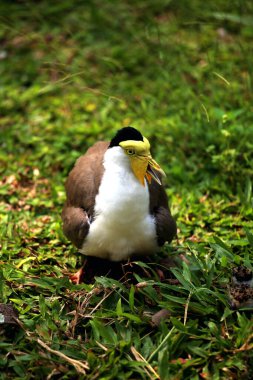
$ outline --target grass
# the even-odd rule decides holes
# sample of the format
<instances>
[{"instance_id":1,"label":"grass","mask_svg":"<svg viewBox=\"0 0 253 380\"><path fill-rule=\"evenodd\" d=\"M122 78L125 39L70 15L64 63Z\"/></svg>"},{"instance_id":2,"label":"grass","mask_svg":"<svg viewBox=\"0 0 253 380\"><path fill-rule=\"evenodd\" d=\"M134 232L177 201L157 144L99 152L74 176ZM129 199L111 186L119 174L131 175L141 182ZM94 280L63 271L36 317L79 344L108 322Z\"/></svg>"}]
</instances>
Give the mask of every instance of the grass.
<instances>
[{"instance_id":1,"label":"grass","mask_svg":"<svg viewBox=\"0 0 253 380\"><path fill-rule=\"evenodd\" d=\"M20 324L2 326L0 333L0 379L7 379L175 379L251 379L253 363L253 337L252 310L231 310L227 291L233 266L243 264L252 269L253 197L252 192L253 158L252 91L252 41L253 7L251 1L176 1L172 0L104 2L97 0L53 3L42 0L38 2L2 1L0 5L0 78L1 172L0 233L1 238L0 269L0 302L13 304L19 313ZM119 127L130 124L138 128L151 140L153 155L166 171L168 193L179 230L179 240L164 248L162 254L175 257L179 265L171 273L178 282L160 281L153 271L153 263L136 263L142 270L130 284L98 276L93 284L72 285L66 276L80 266L81 259L62 233L60 215L65 198L64 181L75 160L97 139L109 139ZM166 309L170 315L155 326L151 319L160 309ZM179 253L186 256L188 264L178 259Z\"/></svg>"}]
</instances>

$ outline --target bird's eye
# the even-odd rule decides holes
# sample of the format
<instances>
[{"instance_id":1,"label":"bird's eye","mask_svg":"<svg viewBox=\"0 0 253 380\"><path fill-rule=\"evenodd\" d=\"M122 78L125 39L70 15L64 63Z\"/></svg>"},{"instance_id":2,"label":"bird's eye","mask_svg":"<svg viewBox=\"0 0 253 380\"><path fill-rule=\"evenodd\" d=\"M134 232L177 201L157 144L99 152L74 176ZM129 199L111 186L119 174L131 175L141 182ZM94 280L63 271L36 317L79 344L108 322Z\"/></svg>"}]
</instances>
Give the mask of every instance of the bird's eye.
<instances>
[{"instance_id":1,"label":"bird's eye","mask_svg":"<svg viewBox=\"0 0 253 380\"><path fill-rule=\"evenodd\" d=\"M128 155L134 155L135 154L135 150L133 149L127 149L126 151Z\"/></svg>"}]
</instances>

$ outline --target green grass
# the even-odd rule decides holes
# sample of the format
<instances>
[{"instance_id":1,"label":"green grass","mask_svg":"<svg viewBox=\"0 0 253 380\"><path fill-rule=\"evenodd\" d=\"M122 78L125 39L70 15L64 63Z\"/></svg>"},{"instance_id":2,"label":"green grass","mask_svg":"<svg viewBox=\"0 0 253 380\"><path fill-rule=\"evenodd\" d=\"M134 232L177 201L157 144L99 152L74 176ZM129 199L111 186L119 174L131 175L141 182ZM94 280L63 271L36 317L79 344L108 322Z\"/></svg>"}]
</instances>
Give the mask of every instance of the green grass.
<instances>
[{"instance_id":1,"label":"green grass","mask_svg":"<svg viewBox=\"0 0 253 380\"><path fill-rule=\"evenodd\" d=\"M1 250L0 257L0 303L13 303L19 312L20 326L2 326L0 332L0 379L158 379L253 379L253 337L252 310L231 310L227 293L232 267L241 263L252 269L253 198L252 193L253 163L253 74L252 70L253 6L251 1L205 1L147 0L51 2L44 1L5 1L0 3L0 125L1 129L0 172L0 221ZM93 284L72 285L66 276L80 266L81 259L62 233L60 215L65 198L63 181L77 158L97 139L110 139L118 128L129 124L141 130L151 141L153 155L166 172L168 193L179 230L179 239L163 249L163 255L175 257L179 265L171 271L179 285L159 280L153 271L153 263L149 263L142 276L136 274L134 283L122 283L106 277L98 277ZM157 326L152 325L152 316L161 309L167 309L170 315ZM177 258L183 253L189 261L188 265Z\"/></svg>"}]
</instances>

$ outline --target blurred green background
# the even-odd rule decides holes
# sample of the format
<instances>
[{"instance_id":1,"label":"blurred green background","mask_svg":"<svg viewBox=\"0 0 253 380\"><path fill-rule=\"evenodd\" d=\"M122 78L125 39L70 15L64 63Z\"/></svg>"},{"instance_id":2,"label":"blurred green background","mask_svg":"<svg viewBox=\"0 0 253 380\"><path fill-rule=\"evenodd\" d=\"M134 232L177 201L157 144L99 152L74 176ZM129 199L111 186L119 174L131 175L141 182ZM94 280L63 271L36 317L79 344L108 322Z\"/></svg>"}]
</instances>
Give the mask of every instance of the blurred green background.
<instances>
[{"instance_id":1,"label":"blurred green background","mask_svg":"<svg viewBox=\"0 0 253 380\"><path fill-rule=\"evenodd\" d=\"M2 1L0 6L1 20L1 128L7 146L4 151L8 156L7 162L13 161L13 152L19 155L19 166L26 162L31 165L39 158L44 176L61 172L67 173L75 158L97 139L110 138L116 129L129 124L141 129L152 140L154 153L166 168L169 182L178 188L181 184L193 186L201 185L205 190L229 184L234 189L239 182L245 183L246 177L252 174L252 35L253 23L251 15L253 6L251 1L205 1L169 1L159 0L155 2L147 1L98 1L50 2Z\"/></svg>"}]
</instances>

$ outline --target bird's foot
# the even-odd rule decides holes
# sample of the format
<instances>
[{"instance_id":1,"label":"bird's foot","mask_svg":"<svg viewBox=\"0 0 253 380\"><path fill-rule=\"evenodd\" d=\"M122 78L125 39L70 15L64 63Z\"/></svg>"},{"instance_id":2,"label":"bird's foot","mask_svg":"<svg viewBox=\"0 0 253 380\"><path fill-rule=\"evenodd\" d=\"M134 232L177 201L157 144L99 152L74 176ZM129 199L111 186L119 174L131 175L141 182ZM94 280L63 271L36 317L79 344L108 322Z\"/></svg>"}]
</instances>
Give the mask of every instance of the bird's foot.
<instances>
[{"instance_id":1,"label":"bird's foot","mask_svg":"<svg viewBox=\"0 0 253 380\"><path fill-rule=\"evenodd\" d=\"M84 267L81 267L77 272L72 275L69 276L69 278L73 284L80 284L82 282L84 275Z\"/></svg>"}]
</instances>

